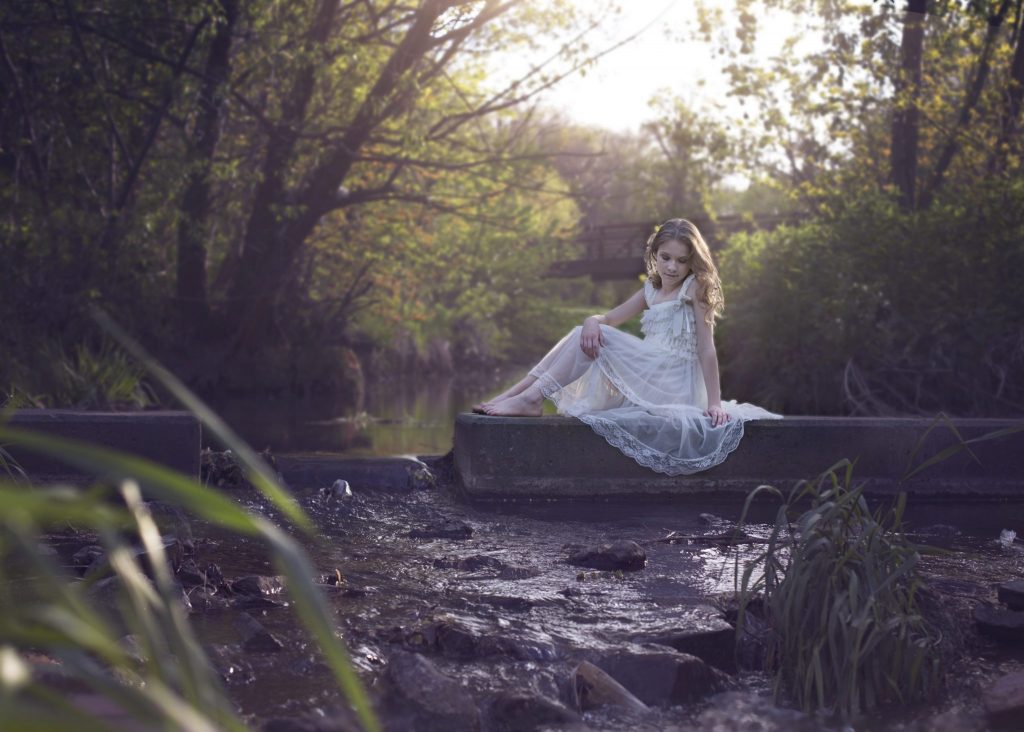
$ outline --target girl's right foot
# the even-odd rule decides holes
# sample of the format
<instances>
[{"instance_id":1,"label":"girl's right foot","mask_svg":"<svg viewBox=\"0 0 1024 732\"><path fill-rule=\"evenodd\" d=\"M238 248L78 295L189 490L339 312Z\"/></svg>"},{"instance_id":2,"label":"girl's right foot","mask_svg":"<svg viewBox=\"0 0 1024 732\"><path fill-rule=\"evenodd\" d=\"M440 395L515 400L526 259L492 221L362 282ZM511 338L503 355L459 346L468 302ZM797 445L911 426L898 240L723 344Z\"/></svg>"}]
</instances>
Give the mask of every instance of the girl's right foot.
<instances>
[{"instance_id":1,"label":"girl's right foot","mask_svg":"<svg viewBox=\"0 0 1024 732\"><path fill-rule=\"evenodd\" d=\"M492 416L533 416L538 417L542 415L543 407L543 397L537 390L531 390L505 399L486 408L485 413Z\"/></svg>"},{"instance_id":2,"label":"girl's right foot","mask_svg":"<svg viewBox=\"0 0 1024 732\"><path fill-rule=\"evenodd\" d=\"M495 407L498 403L519 395L535 382L535 378L528 377L517 384L498 395L484 402L473 405L472 412L480 414L489 414L488 410Z\"/></svg>"}]
</instances>

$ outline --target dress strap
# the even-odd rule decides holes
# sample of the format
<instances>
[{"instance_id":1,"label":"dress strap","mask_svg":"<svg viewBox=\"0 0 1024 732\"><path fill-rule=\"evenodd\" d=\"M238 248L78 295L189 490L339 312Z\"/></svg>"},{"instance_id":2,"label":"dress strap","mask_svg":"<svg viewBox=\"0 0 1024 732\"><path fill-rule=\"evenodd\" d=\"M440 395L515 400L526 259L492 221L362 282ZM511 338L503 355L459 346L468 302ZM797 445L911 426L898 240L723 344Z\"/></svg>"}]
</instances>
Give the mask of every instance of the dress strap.
<instances>
[{"instance_id":1,"label":"dress strap","mask_svg":"<svg viewBox=\"0 0 1024 732\"><path fill-rule=\"evenodd\" d=\"M652 306L656 292L650 279L649 278L644 281L643 289L646 304L649 308Z\"/></svg>"},{"instance_id":2,"label":"dress strap","mask_svg":"<svg viewBox=\"0 0 1024 732\"><path fill-rule=\"evenodd\" d=\"M681 302L691 303L693 299L691 294L696 278L694 273L690 273L686 278L680 287L678 297Z\"/></svg>"}]
</instances>

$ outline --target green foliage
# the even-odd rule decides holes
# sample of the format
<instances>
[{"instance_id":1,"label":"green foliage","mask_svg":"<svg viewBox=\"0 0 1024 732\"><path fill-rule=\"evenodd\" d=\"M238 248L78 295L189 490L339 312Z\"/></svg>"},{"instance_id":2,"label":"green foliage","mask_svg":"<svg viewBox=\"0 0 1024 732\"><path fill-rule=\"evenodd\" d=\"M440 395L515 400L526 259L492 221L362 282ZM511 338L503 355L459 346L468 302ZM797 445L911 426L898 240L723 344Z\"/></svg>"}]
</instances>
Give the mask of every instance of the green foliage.
<instances>
[{"instance_id":1,"label":"green foliage","mask_svg":"<svg viewBox=\"0 0 1024 732\"><path fill-rule=\"evenodd\" d=\"M1024 286L1024 186L992 184L939 199L927 211L902 213L890 196L880 193L832 203L832 212L802 225L734 236L719 260L727 297L727 316L721 325L724 372L730 391L788 413L849 414L949 413L966 415L1016 412L1024 402L1024 303L1017 295Z\"/></svg>"},{"instance_id":2,"label":"green foliage","mask_svg":"<svg viewBox=\"0 0 1024 732\"><path fill-rule=\"evenodd\" d=\"M811 482L801 482L784 498L779 490L763 485L748 496L740 522L741 528L753 499L766 491L782 499L765 550L745 565L740 576L738 556L735 564L741 605L736 633L743 634L752 599L763 595L763 613L768 625L766 667L773 675L775 696L785 695L806 711L820 710L847 720L890 704L919 701L936 692L940 678L939 632L922 611L923 582L917 570L921 550L903 535L904 493L890 509L871 512L863 496L863 485L852 486L853 464L844 459ZM809 509L799 510L809 500Z\"/></svg>"},{"instance_id":3,"label":"green foliage","mask_svg":"<svg viewBox=\"0 0 1024 732\"><path fill-rule=\"evenodd\" d=\"M59 344L45 343L36 357L36 362L12 375L15 381L10 390L10 401L16 405L60 408L103 409L140 409L157 404L157 398L144 379L144 369L108 341L102 341L100 346L95 349L85 342L79 342L70 354Z\"/></svg>"},{"instance_id":4,"label":"green foliage","mask_svg":"<svg viewBox=\"0 0 1024 732\"><path fill-rule=\"evenodd\" d=\"M314 581L315 568L291 534L218 492L148 460L91 445L0 425L0 442L48 454L118 484L125 509L116 507L102 487L86 491L68 487L32 488L0 481L0 573L27 559L32 569L31 598L13 597L10 577L0 577L0 662L0 716L13 727L104 729L100 722L59 695L32 670L31 655L41 653L59 662L62 670L147 728L205 730L244 729L194 635L171 582L158 530L141 499L141 491L215 525L264 542L276 571L285 576L295 610L367 731L380 728L336 630L331 609ZM96 318L162 385L200 418L206 430L234 453L248 479L307 538L313 535L312 523L261 458L174 377L153 360L101 312ZM87 583L72 583L40 549L36 538L45 528L69 524L92 530L103 540L116 581L116 603L104 612L96 606ZM133 536L145 549L153 581L148 580L130 545ZM120 638L127 628L142 651L142 662L135 660Z\"/></svg>"}]
</instances>

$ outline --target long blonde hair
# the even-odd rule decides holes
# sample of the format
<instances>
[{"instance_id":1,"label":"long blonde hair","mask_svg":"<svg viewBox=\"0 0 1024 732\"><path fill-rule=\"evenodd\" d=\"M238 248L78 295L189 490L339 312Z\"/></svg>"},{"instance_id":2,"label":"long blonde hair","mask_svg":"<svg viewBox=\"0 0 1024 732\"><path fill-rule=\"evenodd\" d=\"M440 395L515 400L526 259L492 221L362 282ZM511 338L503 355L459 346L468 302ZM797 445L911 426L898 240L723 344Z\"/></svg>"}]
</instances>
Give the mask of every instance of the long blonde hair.
<instances>
[{"instance_id":1,"label":"long blonde hair","mask_svg":"<svg viewBox=\"0 0 1024 732\"><path fill-rule=\"evenodd\" d=\"M709 326L713 326L716 318L721 316L724 306L724 299L719 273L712 259L709 248L696 226L688 220L681 218L674 218L663 222L647 240L644 256L648 277L656 288L662 288L662 282L655 263L657 252L662 244L674 240L688 245L690 250L689 265L698 283L698 298L706 307L705 321Z\"/></svg>"}]
</instances>

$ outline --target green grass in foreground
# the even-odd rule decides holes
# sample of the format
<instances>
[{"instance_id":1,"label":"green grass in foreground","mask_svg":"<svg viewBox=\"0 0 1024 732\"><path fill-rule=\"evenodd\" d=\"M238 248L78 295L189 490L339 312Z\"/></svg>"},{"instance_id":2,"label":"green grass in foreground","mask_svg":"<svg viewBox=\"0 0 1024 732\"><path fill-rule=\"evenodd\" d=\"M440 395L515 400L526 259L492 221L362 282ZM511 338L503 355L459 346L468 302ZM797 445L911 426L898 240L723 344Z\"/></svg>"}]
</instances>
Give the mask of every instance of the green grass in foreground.
<instances>
[{"instance_id":1,"label":"green grass in foreground","mask_svg":"<svg viewBox=\"0 0 1024 732\"><path fill-rule=\"evenodd\" d=\"M332 611L314 580L316 572L304 550L287 532L217 491L209 490L195 480L136 456L6 426L6 413L0 416L0 445L16 443L22 448L49 454L118 486L119 502L110 502L110 490L30 486L5 459L7 479L0 479L0 716L7 730L104 730L108 727L69 695L57 693L32 666L39 656L59 662L61 671L148 729L213 731L244 729L217 676L192 631L168 569L159 532L141 498L142 493L178 507L217 526L263 540L277 572L284 575L292 604L366 731L380 727L338 636ZM102 312L95 318L174 395L202 421L205 431L233 451L251 481L307 539L314 539L312 523L261 458L174 377L153 360ZM113 615L97 607L88 582L76 582L57 567L36 540L46 529L70 525L95 532L105 546L117 589ZM129 536L143 545L153 579L146 576ZM1 574L11 567L30 569L30 584ZM132 654L122 639L128 631L142 653Z\"/></svg>"}]
</instances>

